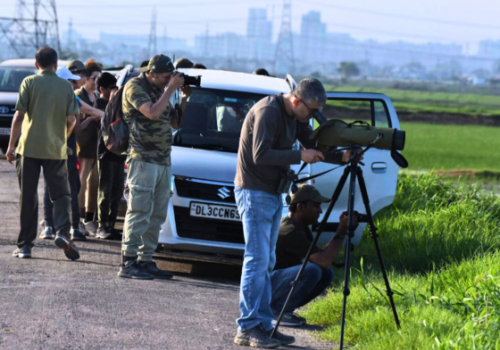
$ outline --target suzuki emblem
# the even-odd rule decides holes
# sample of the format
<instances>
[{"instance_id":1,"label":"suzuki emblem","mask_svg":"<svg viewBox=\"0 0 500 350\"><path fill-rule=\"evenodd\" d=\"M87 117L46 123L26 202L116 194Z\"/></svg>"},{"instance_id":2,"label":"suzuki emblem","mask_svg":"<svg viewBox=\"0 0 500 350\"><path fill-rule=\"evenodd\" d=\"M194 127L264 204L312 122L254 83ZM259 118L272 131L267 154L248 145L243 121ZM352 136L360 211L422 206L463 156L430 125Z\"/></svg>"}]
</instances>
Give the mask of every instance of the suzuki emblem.
<instances>
[{"instance_id":1,"label":"suzuki emblem","mask_svg":"<svg viewBox=\"0 0 500 350\"><path fill-rule=\"evenodd\" d=\"M230 197L231 196L231 192L228 188L224 187L223 187L218 190L218 196L223 199L226 199Z\"/></svg>"}]
</instances>

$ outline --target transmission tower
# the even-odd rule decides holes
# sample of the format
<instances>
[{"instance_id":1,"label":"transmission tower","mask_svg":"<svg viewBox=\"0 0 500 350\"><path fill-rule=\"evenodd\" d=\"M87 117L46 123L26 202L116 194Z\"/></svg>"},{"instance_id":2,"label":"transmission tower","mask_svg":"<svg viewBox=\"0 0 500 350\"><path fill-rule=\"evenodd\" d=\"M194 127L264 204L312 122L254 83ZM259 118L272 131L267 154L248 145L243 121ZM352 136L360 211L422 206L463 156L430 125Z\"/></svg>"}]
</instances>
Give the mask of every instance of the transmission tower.
<instances>
[{"instance_id":1,"label":"transmission tower","mask_svg":"<svg viewBox=\"0 0 500 350\"><path fill-rule=\"evenodd\" d=\"M282 15L281 26L278 38L276 45L275 56L275 71L278 73L290 73L294 71L293 39L293 36L291 28L291 21L292 17L291 8L291 0L284 0Z\"/></svg>"},{"instance_id":2,"label":"transmission tower","mask_svg":"<svg viewBox=\"0 0 500 350\"><path fill-rule=\"evenodd\" d=\"M157 10L153 9L152 14L151 24L149 37L148 46L148 58L150 58L157 54L158 54L157 50L157 46L156 25L156 11Z\"/></svg>"},{"instance_id":3,"label":"transmission tower","mask_svg":"<svg viewBox=\"0 0 500 350\"><path fill-rule=\"evenodd\" d=\"M10 46L18 57L32 57L34 52L44 45L48 45L54 47L60 54L60 47L58 21L56 2L55 0L34 0L28 3L24 0L17 0L15 17L0 17L0 38L5 38Z\"/></svg>"}]
</instances>

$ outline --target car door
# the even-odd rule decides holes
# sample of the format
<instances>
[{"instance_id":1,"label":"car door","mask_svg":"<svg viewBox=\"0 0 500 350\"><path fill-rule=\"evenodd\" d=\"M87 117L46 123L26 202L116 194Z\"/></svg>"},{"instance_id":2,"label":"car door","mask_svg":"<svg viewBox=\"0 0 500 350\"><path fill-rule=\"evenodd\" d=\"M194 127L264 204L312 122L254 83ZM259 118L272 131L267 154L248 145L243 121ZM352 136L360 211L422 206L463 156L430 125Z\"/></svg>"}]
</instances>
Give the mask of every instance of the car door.
<instances>
[{"instance_id":1,"label":"car door","mask_svg":"<svg viewBox=\"0 0 500 350\"><path fill-rule=\"evenodd\" d=\"M363 120L377 127L384 127L399 128L399 123L395 111L389 98L384 95L374 94L346 93L327 93L328 101L323 111L328 119L332 118L341 119L345 121ZM390 151L372 148L364 154L362 169L370 202L371 210L373 214L392 203L395 195L397 183L398 167L390 155ZM329 218L325 234L319 239L320 243L327 243L336 228L341 213L347 209L349 179L348 179L339 197ZM325 196L331 197L346 167L342 166L336 170L312 180L312 184ZM317 163L309 166L310 174L317 174L335 167L335 165L324 163ZM358 184L356 184L355 197L355 210L361 213L366 213ZM359 243L366 224L359 224L353 244ZM323 213L327 210L328 204L322 205ZM324 213L319 219L323 220Z\"/></svg>"}]
</instances>

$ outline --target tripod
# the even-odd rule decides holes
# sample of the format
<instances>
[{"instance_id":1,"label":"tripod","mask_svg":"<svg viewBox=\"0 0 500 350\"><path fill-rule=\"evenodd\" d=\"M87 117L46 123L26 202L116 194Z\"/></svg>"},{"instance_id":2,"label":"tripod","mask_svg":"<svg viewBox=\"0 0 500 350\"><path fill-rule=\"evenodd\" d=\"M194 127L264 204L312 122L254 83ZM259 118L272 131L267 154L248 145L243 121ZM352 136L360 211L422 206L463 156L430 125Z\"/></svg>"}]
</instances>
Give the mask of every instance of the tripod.
<instances>
[{"instance_id":1,"label":"tripod","mask_svg":"<svg viewBox=\"0 0 500 350\"><path fill-rule=\"evenodd\" d=\"M349 164L345 169L343 174L332 196L330 203L324 216L317 230L317 234L310 246L295 280L292 283L292 287L277 321L277 323L271 335L273 337L280 324L295 290L298 285L310 257L313 249L317 244L319 238L325 227L332 210L349 176L350 175L348 201L348 228L347 241L345 247L345 269L344 273L343 302L341 321L340 349L343 349L345 321L347 298L350 293L349 285L351 241L354 236L354 232L355 228L353 222L354 212L356 180L358 181L366 212L367 221L370 228L371 237L373 238L379 261L386 287L386 292L389 298L397 327L400 328L400 324L393 298L393 293L390 286L378 241L378 234L373 219L370 207L369 199L362 170L359 166L359 155L366 152L366 148L362 153L356 148L352 150L353 155Z\"/></svg>"}]
</instances>

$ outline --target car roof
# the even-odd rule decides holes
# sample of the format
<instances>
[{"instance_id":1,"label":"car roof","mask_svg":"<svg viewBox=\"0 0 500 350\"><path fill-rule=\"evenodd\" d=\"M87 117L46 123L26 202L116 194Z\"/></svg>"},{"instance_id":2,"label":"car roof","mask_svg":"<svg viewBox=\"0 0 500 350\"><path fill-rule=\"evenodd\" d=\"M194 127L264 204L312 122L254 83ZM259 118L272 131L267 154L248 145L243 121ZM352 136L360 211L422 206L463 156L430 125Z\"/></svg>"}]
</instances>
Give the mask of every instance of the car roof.
<instances>
[{"instance_id":1,"label":"car roof","mask_svg":"<svg viewBox=\"0 0 500 350\"><path fill-rule=\"evenodd\" d=\"M28 59L24 58L26 59L13 59L0 62L0 66L3 67L33 68L35 65L36 60L34 59ZM68 65L68 61L64 60L58 60L58 65L59 67Z\"/></svg>"},{"instance_id":2,"label":"car roof","mask_svg":"<svg viewBox=\"0 0 500 350\"><path fill-rule=\"evenodd\" d=\"M269 95L279 93L287 93L292 90L286 80L281 78L271 77L246 73L219 70L201 69L179 69L180 72L192 76L196 76L201 75L201 87L203 88L227 90L266 94Z\"/></svg>"}]
</instances>

